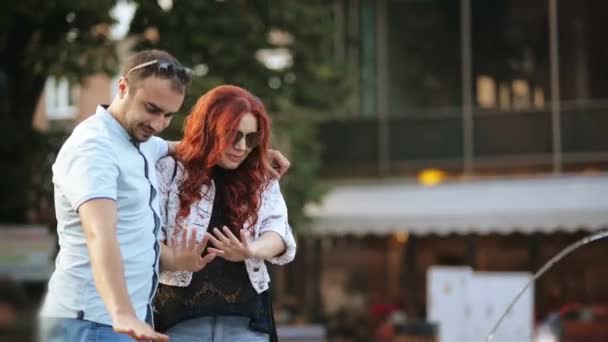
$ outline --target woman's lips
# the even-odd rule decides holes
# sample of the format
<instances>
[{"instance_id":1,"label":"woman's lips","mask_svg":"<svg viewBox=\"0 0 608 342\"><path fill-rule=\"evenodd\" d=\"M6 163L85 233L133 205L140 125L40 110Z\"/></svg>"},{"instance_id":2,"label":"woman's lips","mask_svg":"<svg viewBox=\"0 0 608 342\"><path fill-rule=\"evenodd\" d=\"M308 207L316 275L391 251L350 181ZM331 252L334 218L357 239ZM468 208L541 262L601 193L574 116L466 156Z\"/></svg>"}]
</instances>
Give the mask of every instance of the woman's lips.
<instances>
[{"instance_id":1,"label":"woman's lips","mask_svg":"<svg viewBox=\"0 0 608 342\"><path fill-rule=\"evenodd\" d=\"M239 156L231 154L227 154L228 158L232 161L237 162L242 160L243 156Z\"/></svg>"}]
</instances>

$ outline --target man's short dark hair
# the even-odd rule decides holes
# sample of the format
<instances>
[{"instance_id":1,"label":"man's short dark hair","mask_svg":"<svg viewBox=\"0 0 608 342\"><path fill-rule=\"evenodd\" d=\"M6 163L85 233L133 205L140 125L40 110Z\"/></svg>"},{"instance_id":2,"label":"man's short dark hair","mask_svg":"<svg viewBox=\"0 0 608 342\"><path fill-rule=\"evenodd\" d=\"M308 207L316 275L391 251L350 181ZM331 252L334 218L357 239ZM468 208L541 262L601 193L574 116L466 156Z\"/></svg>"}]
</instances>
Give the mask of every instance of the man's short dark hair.
<instances>
[{"instance_id":1,"label":"man's short dark hair","mask_svg":"<svg viewBox=\"0 0 608 342\"><path fill-rule=\"evenodd\" d=\"M166 51L153 49L151 50L143 50L130 57L125 64L120 74L131 83L137 85L138 82L147 78L153 76L165 79L170 79L174 90L184 93L190 81L190 71L181 64L176 58ZM158 62L142 67L137 67L152 61ZM168 69L160 67L167 65L171 67Z\"/></svg>"}]
</instances>

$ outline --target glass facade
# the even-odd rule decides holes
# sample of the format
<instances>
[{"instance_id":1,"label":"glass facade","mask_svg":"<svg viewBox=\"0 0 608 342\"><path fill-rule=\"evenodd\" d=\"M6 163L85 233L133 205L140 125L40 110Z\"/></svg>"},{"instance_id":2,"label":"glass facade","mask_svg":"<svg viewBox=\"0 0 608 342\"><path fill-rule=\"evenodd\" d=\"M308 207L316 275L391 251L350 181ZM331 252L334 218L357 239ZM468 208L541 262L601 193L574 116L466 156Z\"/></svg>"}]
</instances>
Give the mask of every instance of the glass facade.
<instances>
[{"instance_id":1,"label":"glass facade","mask_svg":"<svg viewBox=\"0 0 608 342\"><path fill-rule=\"evenodd\" d=\"M357 22L356 37L350 36L347 42L350 49L358 49L360 112L359 118L329 120L321 126L321 140L326 147L324 156L327 175L344 175L350 172L373 175L380 169L373 166L384 162L391 174L415 172L430 166L463 173L466 147L470 142L472 171L482 173L553 171L564 170L605 169L608 164L608 139L603 139L603 123L608 123L608 48L603 42L603 35L608 25L601 15L608 9L608 3L589 0L575 1L555 0L557 12L550 12L550 0L408 0L352 1L344 0L346 22ZM366 146L355 155L340 152L360 145ZM558 24L551 28L551 18ZM473 107L467 110L467 100ZM337 137L336 131L346 133ZM369 167L352 168L364 164ZM552 31L557 39L552 41Z\"/></svg>"}]
</instances>

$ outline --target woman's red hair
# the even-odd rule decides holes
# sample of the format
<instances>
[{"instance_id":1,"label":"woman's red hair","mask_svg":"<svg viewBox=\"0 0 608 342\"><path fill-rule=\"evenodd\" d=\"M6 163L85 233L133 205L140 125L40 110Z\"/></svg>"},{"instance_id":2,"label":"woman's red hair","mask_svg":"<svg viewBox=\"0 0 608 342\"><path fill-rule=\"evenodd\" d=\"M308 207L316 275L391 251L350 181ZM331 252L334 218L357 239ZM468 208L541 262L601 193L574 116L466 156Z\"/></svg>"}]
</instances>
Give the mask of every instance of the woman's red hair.
<instances>
[{"instance_id":1,"label":"woman's red hair","mask_svg":"<svg viewBox=\"0 0 608 342\"><path fill-rule=\"evenodd\" d=\"M251 113L256 119L260 136L260 144L252 150L238 168L230 173L230 177L226 179L224 188L227 208L226 216L229 227L235 234L247 224L253 225L257 222L261 201L261 194L269 177L266 166L268 162L266 154L269 145L270 119L262 102L248 91L239 87L228 85L224 85L215 88L200 97L185 121L183 139L177 148L177 157L182 163L185 169L185 174L181 186L179 219L189 216L191 204L199 200L205 195L200 191L203 185L210 185L213 167L217 165L223 152L232 145L242 117L247 113Z\"/></svg>"}]
</instances>

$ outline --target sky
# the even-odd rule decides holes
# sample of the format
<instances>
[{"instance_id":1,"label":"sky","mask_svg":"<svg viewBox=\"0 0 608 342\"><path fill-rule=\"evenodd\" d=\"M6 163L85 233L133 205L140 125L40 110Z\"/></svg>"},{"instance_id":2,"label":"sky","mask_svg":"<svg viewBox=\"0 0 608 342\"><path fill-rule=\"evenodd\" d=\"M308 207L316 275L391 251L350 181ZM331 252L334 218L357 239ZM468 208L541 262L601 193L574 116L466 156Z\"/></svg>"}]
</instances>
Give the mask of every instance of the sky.
<instances>
[{"instance_id":1,"label":"sky","mask_svg":"<svg viewBox=\"0 0 608 342\"><path fill-rule=\"evenodd\" d=\"M112 16L118 21L111 29L111 37L116 40L124 38L128 32L129 28L137 7L136 4L122 0L117 3L117 4L111 11Z\"/></svg>"}]
</instances>

